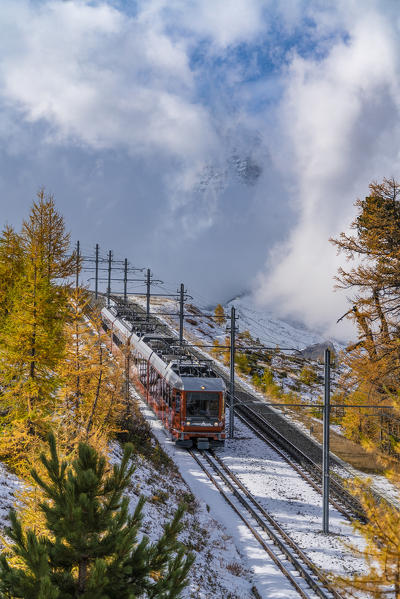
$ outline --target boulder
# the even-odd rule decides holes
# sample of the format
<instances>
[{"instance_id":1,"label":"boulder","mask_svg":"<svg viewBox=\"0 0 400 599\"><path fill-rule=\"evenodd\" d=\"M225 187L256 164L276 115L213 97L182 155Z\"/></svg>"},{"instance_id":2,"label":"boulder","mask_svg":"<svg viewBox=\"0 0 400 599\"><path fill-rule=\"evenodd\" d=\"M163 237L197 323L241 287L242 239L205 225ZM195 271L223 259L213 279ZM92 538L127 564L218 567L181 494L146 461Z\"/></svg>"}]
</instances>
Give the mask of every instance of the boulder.
<instances>
[{"instance_id":1,"label":"boulder","mask_svg":"<svg viewBox=\"0 0 400 599\"><path fill-rule=\"evenodd\" d=\"M318 343L307 347L299 352L299 353L303 358L311 360L315 360L322 363L324 362L325 350L330 348L331 352L331 362L335 362L336 354L335 349L333 343L329 341L325 341L327 342Z\"/></svg>"}]
</instances>

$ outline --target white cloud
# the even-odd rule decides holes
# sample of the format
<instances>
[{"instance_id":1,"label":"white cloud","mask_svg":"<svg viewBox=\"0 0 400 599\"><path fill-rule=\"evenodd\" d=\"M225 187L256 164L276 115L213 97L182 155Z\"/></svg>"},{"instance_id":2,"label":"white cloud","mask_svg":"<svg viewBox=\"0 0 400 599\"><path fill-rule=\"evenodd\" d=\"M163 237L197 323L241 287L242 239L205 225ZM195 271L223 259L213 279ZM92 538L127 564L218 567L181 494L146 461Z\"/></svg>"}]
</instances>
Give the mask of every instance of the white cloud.
<instances>
[{"instance_id":1,"label":"white cloud","mask_svg":"<svg viewBox=\"0 0 400 599\"><path fill-rule=\"evenodd\" d=\"M267 264L267 273L258 278L258 294L262 301L274 304L280 313L303 318L311 325L328 327L330 334L342 335L342 329L332 326L347 306L343 295L332 295L333 279L339 263L334 249L328 242L328 238L347 228L354 215L353 201L367 192L368 183L375 178L380 179L398 172L400 131L399 124L399 44L397 39L397 25L377 12L362 7L350 21L348 41L337 41L324 59L319 60L294 57L288 71L285 94L280 109L280 129L284 146L280 153L284 158L285 167L295 183L292 192L292 203L298 214L298 221L288 240L273 251Z\"/></svg>"},{"instance_id":2,"label":"white cloud","mask_svg":"<svg viewBox=\"0 0 400 599\"><path fill-rule=\"evenodd\" d=\"M263 18L263 11L270 4L270 0L144 0L140 2L141 20L148 23L158 23L162 26L172 26L193 36L210 39L214 45L220 49L236 44L249 41L254 41L255 37L265 30L265 22Z\"/></svg>"},{"instance_id":3,"label":"white cloud","mask_svg":"<svg viewBox=\"0 0 400 599\"><path fill-rule=\"evenodd\" d=\"M133 2L62 0L3 0L0 16L2 59L0 66L0 134L3 152L30 183L38 176L28 169L39 167L43 177L37 184L46 183L46 172L67 173L60 187L68 180L79 181L80 191L104 212L105 231L115 230L118 243L124 224L110 207L110 197L120 205L120 213L142 218L135 234L145 231L150 212L161 241L155 241L153 254L180 268L181 262L194 279L193 258L202 269L201 282L223 291L224 282L234 294L245 288L277 239L287 239L275 247L258 281L259 297L285 314L307 320L310 325L329 326L343 310L344 299L331 291L338 258L326 239L344 229L352 219L354 200L365 193L370 180L398 174L400 141L399 100L399 23L396 3L364 0L294 0L278 3L271 0L140 0ZM261 167L262 175L255 186L245 186L228 159L237 153L245 159L249 156ZM87 160L99 161L104 178L79 168ZM66 168L53 169L51 153L64 157ZM204 267L201 256L207 252L211 269ZM139 210L131 191L138 189ZM25 157L34 155L33 168Z\"/></svg>"},{"instance_id":4,"label":"white cloud","mask_svg":"<svg viewBox=\"0 0 400 599\"><path fill-rule=\"evenodd\" d=\"M107 4L93 5L75 1L50 0L38 6L33 2L16 3L6 0L2 7L0 35L5 42L0 71L0 83L3 99L20 109L21 115L25 120L33 122L44 120L52 126L52 139L59 142L74 141L97 149L124 146L133 154L156 150L175 155L180 159L192 159L200 155L216 141L206 110L194 99L192 77L185 48L181 43L175 42L158 28L142 27L139 19L128 18Z\"/></svg>"}]
</instances>

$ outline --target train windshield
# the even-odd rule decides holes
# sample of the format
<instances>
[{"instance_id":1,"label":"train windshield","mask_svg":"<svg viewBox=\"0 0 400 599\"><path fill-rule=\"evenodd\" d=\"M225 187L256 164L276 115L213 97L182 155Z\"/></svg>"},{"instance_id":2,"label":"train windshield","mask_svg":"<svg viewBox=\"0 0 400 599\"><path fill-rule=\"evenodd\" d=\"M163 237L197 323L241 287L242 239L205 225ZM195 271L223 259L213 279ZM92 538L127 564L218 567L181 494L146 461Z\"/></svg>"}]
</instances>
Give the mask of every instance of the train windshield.
<instances>
[{"instance_id":1,"label":"train windshield","mask_svg":"<svg viewBox=\"0 0 400 599\"><path fill-rule=\"evenodd\" d=\"M218 419L219 395L217 392L191 392L189 390L186 394L186 417L188 418L213 419Z\"/></svg>"}]
</instances>

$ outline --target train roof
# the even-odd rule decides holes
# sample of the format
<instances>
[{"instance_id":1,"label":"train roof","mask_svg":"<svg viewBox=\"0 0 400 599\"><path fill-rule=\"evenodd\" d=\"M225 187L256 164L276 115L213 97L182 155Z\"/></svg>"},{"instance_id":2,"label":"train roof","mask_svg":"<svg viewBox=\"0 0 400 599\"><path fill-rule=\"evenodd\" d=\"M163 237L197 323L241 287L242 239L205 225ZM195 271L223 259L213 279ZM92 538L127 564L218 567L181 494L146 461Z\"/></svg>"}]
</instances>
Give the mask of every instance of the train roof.
<instances>
[{"instance_id":1,"label":"train roof","mask_svg":"<svg viewBox=\"0 0 400 599\"><path fill-rule=\"evenodd\" d=\"M112 322L113 328L118 330L123 335L124 339L137 349L145 359L149 361L154 367L172 387L182 390L195 391L212 391L216 392L225 391L226 387L222 378L218 377L212 369L208 360L199 360L185 348L178 347L176 337L155 333L144 333L140 336L135 332L133 324L118 315L118 309L102 308L102 315Z\"/></svg>"}]
</instances>

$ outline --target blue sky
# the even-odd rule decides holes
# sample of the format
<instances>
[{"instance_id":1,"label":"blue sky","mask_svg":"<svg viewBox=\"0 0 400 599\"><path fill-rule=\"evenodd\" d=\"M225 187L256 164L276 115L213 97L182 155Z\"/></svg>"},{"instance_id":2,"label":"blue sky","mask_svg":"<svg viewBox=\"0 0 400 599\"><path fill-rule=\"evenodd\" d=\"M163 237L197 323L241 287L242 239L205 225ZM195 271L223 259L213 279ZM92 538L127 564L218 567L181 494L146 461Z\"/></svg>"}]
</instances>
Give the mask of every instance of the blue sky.
<instances>
[{"instance_id":1,"label":"blue sky","mask_svg":"<svg viewBox=\"0 0 400 599\"><path fill-rule=\"evenodd\" d=\"M2 62L0 66L0 181L2 221L19 226L40 186L53 194L73 236L90 252L96 242L139 265L150 267L173 288L181 282L216 303L244 290L253 289L259 301L280 315L295 318L339 336L333 324L346 307L346 298L332 291L334 274L340 262L327 239L347 227L354 215L353 201L367 192L369 181L397 175L399 158L399 8L395 1L215 0L80 1L76 0L3 0L0 11Z\"/></svg>"}]
</instances>

